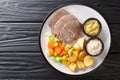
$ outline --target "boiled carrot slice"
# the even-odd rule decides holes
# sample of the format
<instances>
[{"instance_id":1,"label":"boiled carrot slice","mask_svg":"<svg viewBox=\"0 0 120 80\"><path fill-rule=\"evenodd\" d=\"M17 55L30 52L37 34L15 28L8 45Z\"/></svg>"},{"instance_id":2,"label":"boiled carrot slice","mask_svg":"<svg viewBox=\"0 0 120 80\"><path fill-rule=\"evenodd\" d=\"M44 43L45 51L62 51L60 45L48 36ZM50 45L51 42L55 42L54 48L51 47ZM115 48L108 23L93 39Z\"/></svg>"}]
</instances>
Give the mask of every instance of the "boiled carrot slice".
<instances>
[{"instance_id":1,"label":"boiled carrot slice","mask_svg":"<svg viewBox=\"0 0 120 80\"><path fill-rule=\"evenodd\" d=\"M61 48L59 47L55 47L55 49L54 49L57 54L60 54L61 52Z\"/></svg>"},{"instance_id":2,"label":"boiled carrot slice","mask_svg":"<svg viewBox=\"0 0 120 80\"><path fill-rule=\"evenodd\" d=\"M54 50L51 48L49 48L50 55L53 56L54 54Z\"/></svg>"}]
</instances>

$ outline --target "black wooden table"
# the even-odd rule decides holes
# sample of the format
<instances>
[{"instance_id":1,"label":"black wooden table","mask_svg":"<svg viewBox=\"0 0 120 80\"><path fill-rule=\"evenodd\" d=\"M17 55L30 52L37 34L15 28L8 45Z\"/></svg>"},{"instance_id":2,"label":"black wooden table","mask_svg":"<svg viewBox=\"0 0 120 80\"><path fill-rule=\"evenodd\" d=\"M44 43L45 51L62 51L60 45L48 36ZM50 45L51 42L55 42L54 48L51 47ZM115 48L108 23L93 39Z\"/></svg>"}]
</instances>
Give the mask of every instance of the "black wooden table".
<instances>
[{"instance_id":1,"label":"black wooden table","mask_svg":"<svg viewBox=\"0 0 120 80\"><path fill-rule=\"evenodd\" d=\"M25 79L31 80L29 79L35 80L33 79L44 80L120 80L120 0L69 0L0 0L0 79L12 79L10 80L17 79ZM109 54L102 65L92 72L89 73L81 76L71 76L63 74L59 72L54 69L45 61L39 48L39 32L41 24L42 23L44 19L50 11L59 6L65 4L70 4L73 3L77 3L89 6L95 9L99 12L101 13L108 23L112 33L112 43L111 50Z\"/></svg>"}]
</instances>

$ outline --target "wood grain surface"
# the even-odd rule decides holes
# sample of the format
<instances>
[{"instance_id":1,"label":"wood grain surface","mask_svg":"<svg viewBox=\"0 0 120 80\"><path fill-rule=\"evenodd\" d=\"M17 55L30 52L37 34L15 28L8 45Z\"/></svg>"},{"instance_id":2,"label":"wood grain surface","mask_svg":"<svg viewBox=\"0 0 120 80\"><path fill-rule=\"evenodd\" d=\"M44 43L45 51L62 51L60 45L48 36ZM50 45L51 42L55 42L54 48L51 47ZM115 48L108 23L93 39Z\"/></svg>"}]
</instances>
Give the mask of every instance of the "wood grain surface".
<instances>
[{"instance_id":1,"label":"wood grain surface","mask_svg":"<svg viewBox=\"0 0 120 80\"><path fill-rule=\"evenodd\" d=\"M23 51L29 52L33 51L38 52L40 51L39 46L39 31L42 23L0 23L0 52L10 52L8 51L17 52L25 52ZM116 43L119 43L120 38L120 34L119 30L120 32L119 24L110 24L109 27L111 28L112 36L113 37L112 40L111 52L120 52L120 48L119 47L120 45ZM117 45L114 45L115 44Z\"/></svg>"},{"instance_id":2,"label":"wood grain surface","mask_svg":"<svg viewBox=\"0 0 120 80\"><path fill-rule=\"evenodd\" d=\"M118 0L106 0L108 1L100 0L90 0L92 1L86 0L0 0L0 21L38 21L42 22L43 20L50 11L59 6L69 4L73 4L73 3L86 5L91 7L97 10L105 17L106 17L107 21L110 23L120 23L120 15L119 17L120 11L120 1Z\"/></svg>"},{"instance_id":3,"label":"wood grain surface","mask_svg":"<svg viewBox=\"0 0 120 80\"><path fill-rule=\"evenodd\" d=\"M62 80L120 80L120 29L120 1L118 0L106 0L108 1L102 0L0 0L0 79L2 80L6 79L15 80ZM39 31L42 23L45 18L52 10L61 5L72 4L74 3L81 4L89 6L97 10L101 13L108 23L112 33L112 45L109 54L101 66L100 66L95 70L87 74L78 76L74 76L66 75L57 71L54 69L47 63L42 55L42 51L39 48Z\"/></svg>"}]
</instances>

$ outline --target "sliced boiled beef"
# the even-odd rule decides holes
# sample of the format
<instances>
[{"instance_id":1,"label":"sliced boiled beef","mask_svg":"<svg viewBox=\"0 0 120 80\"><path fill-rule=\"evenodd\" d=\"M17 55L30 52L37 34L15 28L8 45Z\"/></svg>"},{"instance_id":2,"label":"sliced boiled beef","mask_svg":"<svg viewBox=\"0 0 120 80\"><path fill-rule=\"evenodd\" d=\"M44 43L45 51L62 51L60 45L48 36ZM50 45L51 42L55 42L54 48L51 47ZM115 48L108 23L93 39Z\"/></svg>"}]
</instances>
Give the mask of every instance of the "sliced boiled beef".
<instances>
[{"instance_id":1,"label":"sliced boiled beef","mask_svg":"<svg viewBox=\"0 0 120 80\"><path fill-rule=\"evenodd\" d=\"M77 18L69 13L65 10L64 9L60 9L56 11L51 15L49 20L48 21L48 25L50 26L51 30L51 31L54 35L55 36L61 40L65 45L68 44L73 45L77 40L80 36L81 30L81 24Z\"/></svg>"},{"instance_id":2,"label":"sliced boiled beef","mask_svg":"<svg viewBox=\"0 0 120 80\"><path fill-rule=\"evenodd\" d=\"M49 27L50 25L51 30L55 29L53 28L55 24L62 16L70 14L65 10L64 9L60 9L56 11L51 15L51 17L48 22Z\"/></svg>"},{"instance_id":3,"label":"sliced boiled beef","mask_svg":"<svg viewBox=\"0 0 120 80\"><path fill-rule=\"evenodd\" d=\"M72 20L78 21L77 20L77 18L72 15L65 15L63 16L55 23L53 32L52 32L57 38L60 34L61 30L64 26L65 24Z\"/></svg>"},{"instance_id":4,"label":"sliced boiled beef","mask_svg":"<svg viewBox=\"0 0 120 80\"><path fill-rule=\"evenodd\" d=\"M60 36L57 37L66 45L66 44L70 44L73 45L80 36L81 30L80 26L81 28L81 23L80 25L79 21L75 20L72 20L66 23L65 24L60 33Z\"/></svg>"}]
</instances>

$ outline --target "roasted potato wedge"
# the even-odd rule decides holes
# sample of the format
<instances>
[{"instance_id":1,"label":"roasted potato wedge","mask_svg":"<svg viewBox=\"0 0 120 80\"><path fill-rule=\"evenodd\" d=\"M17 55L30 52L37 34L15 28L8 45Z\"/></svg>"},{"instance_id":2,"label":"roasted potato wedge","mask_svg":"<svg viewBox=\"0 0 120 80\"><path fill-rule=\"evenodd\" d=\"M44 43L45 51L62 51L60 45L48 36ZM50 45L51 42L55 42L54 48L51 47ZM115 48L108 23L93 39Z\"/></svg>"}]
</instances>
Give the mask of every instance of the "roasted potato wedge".
<instances>
[{"instance_id":1,"label":"roasted potato wedge","mask_svg":"<svg viewBox=\"0 0 120 80\"><path fill-rule=\"evenodd\" d=\"M72 47L68 52L69 55L71 55L74 49Z\"/></svg>"},{"instance_id":2,"label":"roasted potato wedge","mask_svg":"<svg viewBox=\"0 0 120 80\"><path fill-rule=\"evenodd\" d=\"M93 65L94 61L93 57L92 57L88 55L86 56L85 56L84 60L84 64L88 67L92 65Z\"/></svg>"},{"instance_id":3,"label":"roasted potato wedge","mask_svg":"<svg viewBox=\"0 0 120 80\"><path fill-rule=\"evenodd\" d=\"M75 70L77 67L76 63L70 63L72 64L68 65L68 67L71 71L75 71Z\"/></svg>"},{"instance_id":4,"label":"roasted potato wedge","mask_svg":"<svg viewBox=\"0 0 120 80\"><path fill-rule=\"evenodd\" d=\"M73 51L72 55L76 56L77 58L79 54L79 51Z\"/></svg>"},{"instance_id":5,"label":"roasted potato wedge","mask_svg":"<svg viewBox=\"0 0 120 80\"><path fill-rule=\"evenodd\" d=\"M84 38L80 38L77 42L80 46L82 50L84 50L85 42L86 44L86 39Z\"/></svg>"},{"instance_id":6,"label":"roasted potato wedge","mask_svg":"<svg viewBox=\"0 0 120 80\"><path fill-rule=\"evenodd\" d=\"M79 58L77 56L73 55L69 57L68 60L70 62L74 62Z\"/></svg>"},{"instance_id":7,"label":"roasted potato wedge","mask_svg":"<svg viewBox=\"0 0 120 80\"><path fill-rule=\"evenodd\" d=\"M80 51L82 50L80 45L77 43L75 44L74 44L73 48L75 49L73 50Z\"/></svg>"},{"instance_id":8,"label":"roasted potato wedge","mask_svg":"<svg viewBox=\"0 0 120 80\"><path fill-rule=\"evenodd\" d=\"M73 52L69 53L69 56L74 56L72 55L78 56L79 52L80 51L71 51Z\"/></svg>"},{"instance_id":9,"label":"roasted potato wedge","mask_svg":"<svg viewBox=\"0 0 120 80\"><path fill-rule=\"evenodd\" d=\"M76 61L76 63L79 69L84 69L86 67L84 63L82 62L84 61Z\"/></svg>"},{"instance_id":10,"label":"roasted potato wedge","mask_svg":"<svg viewBox=\"0 0 120 80\"><path fill-rule=\"evenodd\" d=\"M86 55L87 55L86 51L81 51L78 57L80 61L83 61Z\"/></svg>"}]
</instances>

